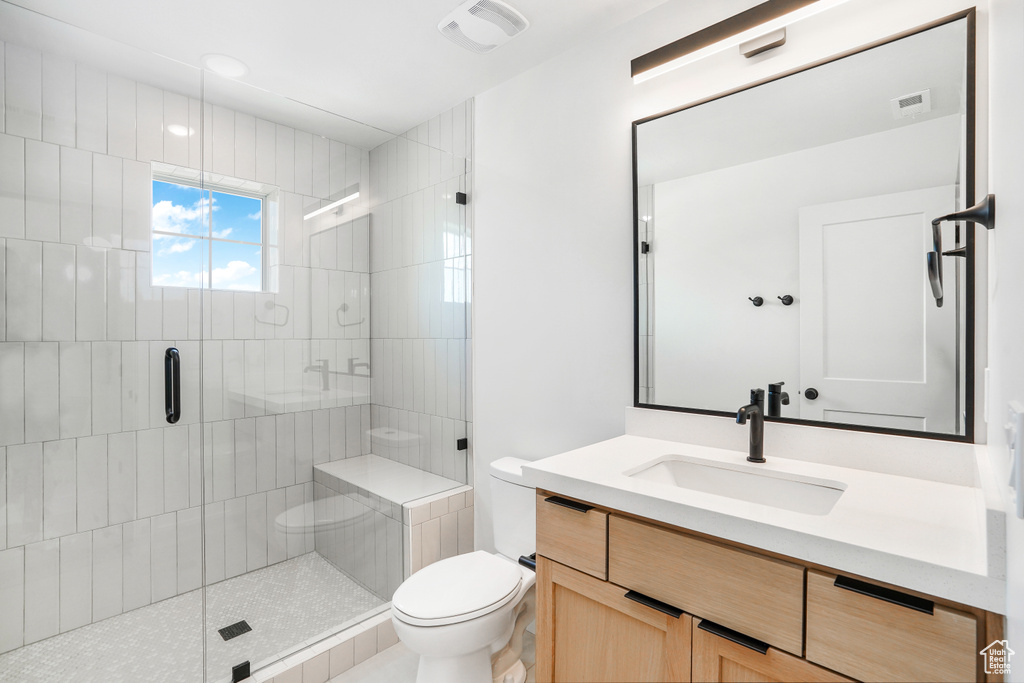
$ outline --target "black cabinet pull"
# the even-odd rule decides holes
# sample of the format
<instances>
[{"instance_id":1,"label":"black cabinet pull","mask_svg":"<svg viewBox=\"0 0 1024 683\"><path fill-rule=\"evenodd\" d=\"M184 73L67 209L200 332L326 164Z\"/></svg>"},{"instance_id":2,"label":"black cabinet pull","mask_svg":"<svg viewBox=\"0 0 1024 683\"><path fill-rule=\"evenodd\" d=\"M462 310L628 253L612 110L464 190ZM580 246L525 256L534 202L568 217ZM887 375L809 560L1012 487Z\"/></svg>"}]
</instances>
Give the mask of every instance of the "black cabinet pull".
<instances>
[{"instance_id":1,"label":"black cabinet pull","mask_svg":"<svg viewBox=\"0 0 1024 683\"><path fill-rule=\"evenodd\" d=\"M670 605L635 591L629 590L624 597L631 600L677 619L683 614L683 610L674 607Z\"/></svg>"},{"instance_id":2,"label":"black cabinet pull","mask_svg":"<svg viewBox=\"0 0 1024 683\"><path fill-rule=\"evenodd\" d=\"M843 576L837 576L833 586L847 590L931 615L934 614L934 602L894 590L878 586L862 581Z\"/></svg>"},{"instance_id":3,"label":"black cabinet pull","mask_svg":"<svg viewBox=\"0 0 1024 683\"><path fill-rule=\"evenodd\" d=\"M165 368L165 411L167 423L174 424L178 422L181 414L180 393L180 355L178 350L172 346L166 349L164 362Z\"/></svg>"},{"instance_id":4,"label":"black cabinet pull","mask_svg":"<svg viewBox=\"0 0 1024 683\"><path fill-rule=\"evenodd\" d=\"M593 509L595 507L557 496L546 497L545 501L557 505L580 512L585 513Z\"/></svg>"},{"instance_id":5,"label":"black cabinet pull","mask_svg":"<svg viewBox=\"0 0 1024 683\"><path fill-rule=\"evenodd\" d=\"M698 628L757 652L761 654L766 654L769 647L767 643L755 639L733 630L709 621L705 619L698 624Z\"/></svg>"}]
</instances>

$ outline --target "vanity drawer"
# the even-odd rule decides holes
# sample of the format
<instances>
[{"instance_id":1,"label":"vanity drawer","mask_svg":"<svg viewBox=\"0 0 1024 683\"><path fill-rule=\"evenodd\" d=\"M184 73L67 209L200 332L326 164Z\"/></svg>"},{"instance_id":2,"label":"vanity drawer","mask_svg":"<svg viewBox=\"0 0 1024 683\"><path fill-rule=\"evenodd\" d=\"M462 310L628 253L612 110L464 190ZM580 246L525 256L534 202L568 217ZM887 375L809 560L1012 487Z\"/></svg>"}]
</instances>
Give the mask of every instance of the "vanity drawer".
<instances>
[{"instance_id":1,"label":"vanity drawer","mask_svg":"<svg viewBox=\"0 0 1024 683\"><path fill-rule=\"evenodd\" d=\"M837 576L809 570L807 582L807 633L806 656L809 660L864 681L976 681L977 622L974 616L866 583L842 578L837 586ZM931 614L890 600L909 598L920 609L933 609Z\"/></svg>"},{"instance_id":2,"label":"vanity drawer","mask_svg":"<svg viewBox=\"0 0 1024 683\"><path fill-rule=\"evenodd\" d=\"M612 514L609 521L609 580L628 589L634 590L798 656L802 654L804 567L710 542L677 532Z\"/></svg>"},{"instance_id":3,"label":"vanity drawer","mask_svg":"<svg viewBox=\"0 0 1024 683\"><path fill-rule=\"evenodd\" d=\"M607 535L608 513L574 500L540 492L537 497L537 553L550 559L569 566L603 580L607 580Z\"/></svg>"}]
</instances>

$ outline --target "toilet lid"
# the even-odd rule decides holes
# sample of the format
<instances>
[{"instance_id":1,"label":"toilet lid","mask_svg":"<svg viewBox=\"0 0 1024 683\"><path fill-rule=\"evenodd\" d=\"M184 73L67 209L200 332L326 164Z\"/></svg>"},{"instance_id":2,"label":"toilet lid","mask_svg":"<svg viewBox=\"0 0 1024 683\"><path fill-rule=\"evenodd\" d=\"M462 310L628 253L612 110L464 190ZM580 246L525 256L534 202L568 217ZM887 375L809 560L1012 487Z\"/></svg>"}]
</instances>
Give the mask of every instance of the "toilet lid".
<instances>
[{"instance_id":1,"label":"toilet lid","mask_svg":"<svg viewBox=\"0 0 1024 683\"><path fill-rule=\"evenodd\" d=\"M443 560L427 566L402 583L393 596L392 604L398 611L416 620L443 620L448 622L461 615L476 617L481 612L496 609L514 597L522 581L522 572L517 565L484 551L476 551Z\"/></svg>"}]
</instances>

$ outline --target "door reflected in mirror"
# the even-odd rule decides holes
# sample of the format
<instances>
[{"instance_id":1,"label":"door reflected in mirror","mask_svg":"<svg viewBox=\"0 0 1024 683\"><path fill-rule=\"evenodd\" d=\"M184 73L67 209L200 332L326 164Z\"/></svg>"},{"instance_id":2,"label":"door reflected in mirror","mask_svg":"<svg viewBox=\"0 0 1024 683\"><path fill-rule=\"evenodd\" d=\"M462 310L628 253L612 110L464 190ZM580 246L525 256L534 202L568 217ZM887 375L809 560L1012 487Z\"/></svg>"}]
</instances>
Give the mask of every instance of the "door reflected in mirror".
<instances>
[{"instance_id":1,"label":"door reflected in mirror","mask_svg":"<svg viewBox=\"0 0 1024 683\"><path fill-rule=\"evenodd\" d=\"M943 285L939 299L929 279L928 253L935 249L931 220L974 204L974 13L969 11L855 53L634 124L637 252L636 405L727 414L745 403L751 389L782 382L790 401L773 406L778 418L973 441L974 225L946 222L941 227Z\"/></svg>"}]
</instances>

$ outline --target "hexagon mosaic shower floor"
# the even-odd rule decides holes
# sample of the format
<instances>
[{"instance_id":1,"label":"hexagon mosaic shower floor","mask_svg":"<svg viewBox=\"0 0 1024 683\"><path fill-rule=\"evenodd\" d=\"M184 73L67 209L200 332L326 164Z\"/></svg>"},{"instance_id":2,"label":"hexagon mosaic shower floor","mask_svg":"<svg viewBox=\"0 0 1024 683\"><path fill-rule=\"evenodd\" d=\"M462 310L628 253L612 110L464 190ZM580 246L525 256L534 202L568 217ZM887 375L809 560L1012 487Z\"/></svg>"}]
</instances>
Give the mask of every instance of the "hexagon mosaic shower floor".
<instances>
[{"instance_id":1,"label":"hexagon mosaic shower floor","mask_svg":"<svg viewBox=\"0 0 1024 683\"><path fill-rule=\"evenodd\" d=\"M313 639L342 624L356 621L385 603L314 553L308 554L210 586L207 593L208 624L207 663L208 681L230 680L231 666L247 659L255 665L305 641ZM53 637L0 656L0 681L34 682L73 681L77 683L202 682L202 592L197 590ZM253 631L224 642L216 630L245 619Z\"/></svg>"}]
</instances>

